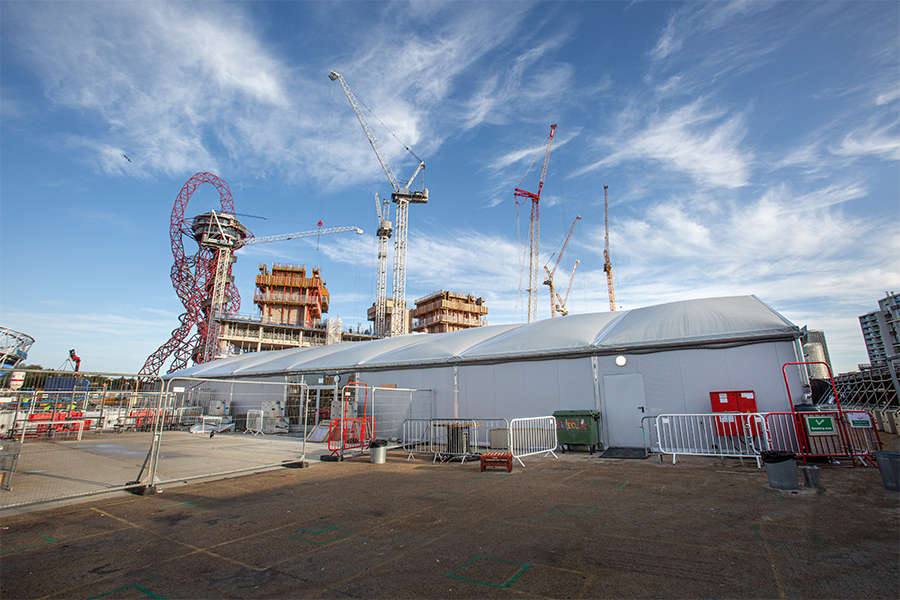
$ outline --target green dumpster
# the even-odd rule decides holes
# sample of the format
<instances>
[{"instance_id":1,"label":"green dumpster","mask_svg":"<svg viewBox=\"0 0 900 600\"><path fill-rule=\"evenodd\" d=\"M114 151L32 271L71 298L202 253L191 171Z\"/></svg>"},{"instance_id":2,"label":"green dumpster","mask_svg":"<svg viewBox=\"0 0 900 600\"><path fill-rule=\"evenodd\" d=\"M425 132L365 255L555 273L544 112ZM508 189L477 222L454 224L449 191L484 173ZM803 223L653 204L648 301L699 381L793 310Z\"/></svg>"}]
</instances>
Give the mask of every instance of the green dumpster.
<instances>
[{"instance_id":1,"label":"green dumpster","mask_svg":"<svg viewBox=\"0 0 900 600\"><path fill-rule=\"evenodd\" d=\"M601 414L595 410L563 410L553 412L557 425L557 443L563 452L575 445L587 446L591 455L595 448L599 450L600 441L597 423Z\"/></svg>"}]
</instances>

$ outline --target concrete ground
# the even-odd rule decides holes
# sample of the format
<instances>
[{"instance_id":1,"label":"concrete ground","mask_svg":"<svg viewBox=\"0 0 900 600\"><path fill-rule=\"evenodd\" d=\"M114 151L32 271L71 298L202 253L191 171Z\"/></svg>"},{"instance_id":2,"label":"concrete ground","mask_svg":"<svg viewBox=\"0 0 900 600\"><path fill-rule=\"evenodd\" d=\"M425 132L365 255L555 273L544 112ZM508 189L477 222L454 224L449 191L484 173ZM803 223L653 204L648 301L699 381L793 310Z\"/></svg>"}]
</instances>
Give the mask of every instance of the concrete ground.
<instances>
[{"instance_id":1,"label":"concrete ground","mask_svg":"<svg viewBox=\"0 0 900 600\"><path fill-rule=\"evenodd\" d=\"M170 488L145 498L124 493L42 511L3 515L0 539L0 598L36 598L696 598L900 598L900 494L885 489L877 468L822 467L820 488L785 491L770 489L765 470L748 461L690 458L678 461L603 459L584 453L559 454L559 459L531 457L510 472L495 468L481 472L478 462L433 464L423 454L407 462L405 453L391 449L385 464L371 464L365 457ZM896 448L896 435L886 446Z\"/></svg>"}]
</instances>

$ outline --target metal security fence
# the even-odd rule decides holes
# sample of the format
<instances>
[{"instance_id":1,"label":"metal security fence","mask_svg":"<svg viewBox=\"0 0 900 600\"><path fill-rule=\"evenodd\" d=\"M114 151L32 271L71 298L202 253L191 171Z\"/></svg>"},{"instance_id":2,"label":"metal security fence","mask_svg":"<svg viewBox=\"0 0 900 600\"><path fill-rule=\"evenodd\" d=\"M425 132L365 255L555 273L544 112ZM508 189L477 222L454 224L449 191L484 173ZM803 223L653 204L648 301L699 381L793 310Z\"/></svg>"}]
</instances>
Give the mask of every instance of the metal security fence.
<instances>
[{"instance_id":1,"label":"metal security fence","mask_svg":"<svg viewBox=\"0 0 900 600\"><path fill-rule=\"evenodd\" d=\"M483 452L510 451L510 422L505 419L480 419L434 418L432 419L406 419L401 426L400 446L409 454L407 461L416 453L433 454L433 462L442 461L458 458L464 462L471 457L476 457Z\"/></svg>"},{"instance_id":2,"label":"metal security fence","mask_svg":"<svg viewBox=\"0 0 900 600\"><path fill-rule=\"evenodd\" d=\"M871 413L864 411L811 411L807 412L757 413L670 414L643 418L642 425L645 435L646 449L672 455L673 464L682 455L752 458L761 466L761 452L766 451L793 452L802 460L809 458L847 458L854 464L874 464L874 454L882 445Z\"/></svg>"},{"instance_id":3,"label":"metal security fence","mask_svg":"<svg viewBox=\"0 0 900 600\"><path fill-rule=\"evenodd\" d=\"M371 391L371 412L375 422L374 437L393 440L399 440L403 434L403 425L406 420L413 419L431 419L433 415L433 395L431 389L410 389L374 387Z\"/></svg>"},{"instance_id":4,"label":"metal security fence","mask_svg":"<svg viewBox=\"0 0 900 600\"><path fill-rule=\"evenodd\" d=\"M853 461L874 463L874 455L882 446L872 415L867 411L819 411L784 413L766 413L765 419L769 436L769 449L793 452L804 458L823 457L844 457Z\"/></svg>"},{"instance_id":5,"label":"metal security fence","mask_svg":"<svg viewBox=\"0 0 900 600\"><path fill-rule=\"evenodd\" d=\"M148 459L155 429L172 422L173 414L167 411L162 379L145 376L88 372L24 370L17 373L15 388L0 390L0 475L3 479L0 494L0 508L73 498L129 488L134 485Z\"/></svg>"},{"instance_id":6,"label":"metal security fence","mask_svg":"<svg viewBox=\"0 0 900 600\"><path fill-rule=\"evenodd\" d=\"M510 422L509 434L510 448L513 457L523 466L522 457L544 453L544 457L551 455L558 459L554 452L557 446L557 425L555 417L551 416L514 419Z\"/></svg>"},{"instance_id":7,"label":"metal security fence","mask_svg":"<svg viewBox=\"0 0 900 600\"><path fill-rule=\"evenodd\" d=\"M173 378L166 382L166 396L169 404L179 409L200 409L201 421L189 427L174 428L159 435L152 452L148 481L152 486L236 474L301 462L306 459L306 417L310 391L304 383L282 382L260 382L235 379ZM285 408L289 406L299 407L293 418ZM291 431L296 423L300 431Z\"/></svg>"},{"instance_id":8,"label":"metal security fence","mask_svg":"<svg viewBox=\"0 0 900 600\"><path fill-rule=\"evenodd\" d=\"M0 508L4 508L121 490L151 492L154 486L296 464L306 458L305 416L308 412L309 391L305 384L192 378L167 380L132 374L78 373L38 371L26 373L20 389L0 391ZM285 406L299 407L294 418L285 413ZM240 435L249 428L255 435ZM293 424L303 431L291 432Z\"/></svg>"},{"instance_id":9,"label":"metal security fence","mask_svg":"<svg viewBox=\"0 0 900 600\"><path fill-rule=\"evenodd\" d=\"M760 467L760 452L768 448L768 444L764 416L756 414L734 413L718 413L714 414L672 414L660 415L655 418L655 425L660 453L671 454L674 464L678 455L692 455L746 458L754 458Z\"/></svg>"}]
</instances>

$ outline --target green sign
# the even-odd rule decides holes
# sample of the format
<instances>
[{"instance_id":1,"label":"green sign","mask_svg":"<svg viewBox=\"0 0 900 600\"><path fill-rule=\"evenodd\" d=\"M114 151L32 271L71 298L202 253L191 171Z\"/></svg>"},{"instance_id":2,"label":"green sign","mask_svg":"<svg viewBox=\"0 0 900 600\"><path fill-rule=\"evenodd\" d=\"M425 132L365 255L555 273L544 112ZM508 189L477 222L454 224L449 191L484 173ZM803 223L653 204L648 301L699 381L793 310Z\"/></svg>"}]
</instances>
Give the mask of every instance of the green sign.
<instances>
[{"instance_id":1,"label":"green sign","mask_svg":"<svg viewBox=\"0 0 900 600\"><path fill-rule=\"evenodd\" d=\"M860 412L855 413L848 413L847 416L850 426L854 428L872 428L872 423L868 413Z\"/></svg>"},{"instance_id":2,"label":"green sign","mask_svg":"<svg viewBox=\"0 0 900 600\"><path fill-rule=\"evenodd\" d=\"M832 435L836 434L836 425L833 416L818 416L810 415L806 417L807 429L810 435Z\"/></svg>"}]
</instances>

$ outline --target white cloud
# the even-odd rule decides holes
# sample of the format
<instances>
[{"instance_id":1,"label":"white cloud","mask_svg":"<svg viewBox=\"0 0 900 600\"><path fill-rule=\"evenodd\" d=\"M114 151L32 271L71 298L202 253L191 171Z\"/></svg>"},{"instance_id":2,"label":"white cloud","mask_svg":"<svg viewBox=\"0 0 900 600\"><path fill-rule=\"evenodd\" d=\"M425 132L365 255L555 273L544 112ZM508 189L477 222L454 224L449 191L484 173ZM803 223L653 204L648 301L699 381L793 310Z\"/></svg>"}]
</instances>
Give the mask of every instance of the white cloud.
<instances>
[{"instance_id":1,"label":"white cloud","mask_svg":"<svg viewBox=\"0 0 900 600\"><path fill-rule=\"evenodd\" d=\"M686 174L700 185L711 187L738 188L747 185L755 157L751 152L742 150L741 145L747 131L746 117L740 113L729 114L722 110L708 110L702 99L680 107L668 113L653 115L645 126L634 125L619 132L612 137L599 140L600 145L614 149L606 158L575 171L576 176L627 162L650 160L667 170ZM627 116L622 123L629 123Z\"/></svg>"},{"instance_id":2,"label":"white cloud","mask_svg":"<svg viewBox=\"0 0 900 600\"><path fill-rule=\"evenodd\" d=\"M900 160L900 135L896 121L888 126L882 127L867 126L858 128L847 133L840 143L830 148L831 153L839 156L852 157L873 156L891 160Z\"/></svg>"}]
</instances>

